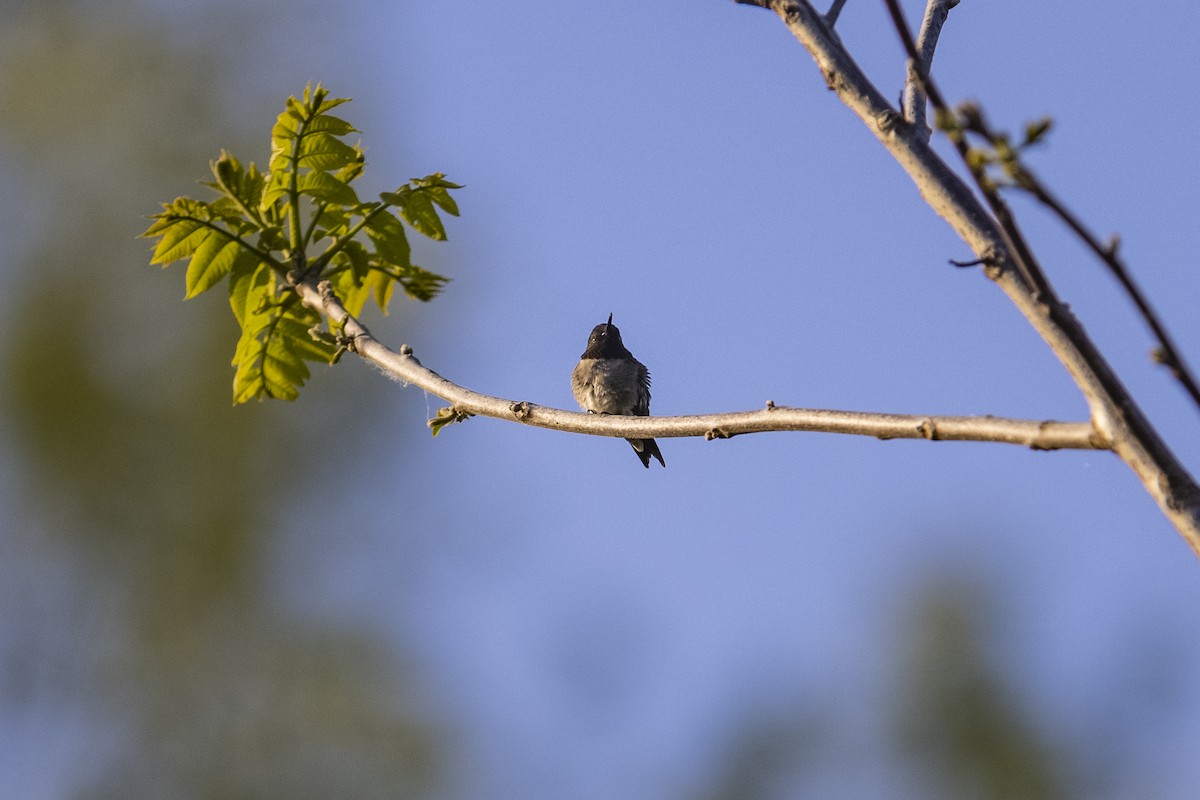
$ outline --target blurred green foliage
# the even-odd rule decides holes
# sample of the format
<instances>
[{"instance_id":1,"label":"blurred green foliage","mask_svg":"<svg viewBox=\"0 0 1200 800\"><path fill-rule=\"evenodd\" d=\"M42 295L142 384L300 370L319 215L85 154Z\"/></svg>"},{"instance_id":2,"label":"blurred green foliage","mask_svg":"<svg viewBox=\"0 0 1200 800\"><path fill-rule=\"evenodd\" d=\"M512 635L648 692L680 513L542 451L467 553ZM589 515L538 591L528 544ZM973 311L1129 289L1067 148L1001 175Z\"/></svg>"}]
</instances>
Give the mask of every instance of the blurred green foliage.
<instances>
[{"instance_id":1,"label":"blurred green foliage","mask_svg":"<svg viewBox=\"0 0 1200 800\"><path fill-rule=\"evenodd\" d=\"M1083 741L1057 741L1037 725L1038 712L997 667L1000 633L983 588L962 577L945 575L917 588L897 633L896 650L886 655L888 705L877 710L882 727L865 735L875 749L865 747L863 732L854 732L843 717L858 704L849 698L815 699L751 716L732 737L710 790L696 795L704 800L771 800L777 798L855 796L852 787L887 785L889 797L919 797L928 800L1070 800L1092 796L1078 779L1086 747Z\"/></svg>"},{"instance_id":2,"label":"blurred green foliage","mask_svg":"<svg viewBox=\"0 0 1200 800\"><path fill-rule=\"evenodd\" d=\"M997 666L1000 654L990 649L997 632L977 587L949 581L928 587L917 602L905 653L900 654L901 678L895 720L895 738L901 755L916 769L919 782L927 785L932 797L990 800L1056 800L1079 796L1069 791L1071 751L1051 738L1037 725L1034 710L1025 706L1022 696L1004 681Z\"/></svg>"},{"instance_id":3,"label":"blurred green foliage","mask_svg":"<svg viewBox=\"0 0 1200 800\"><path fill-rule=\"evenodd\" d=\"M46 3L0 10L0 139L6 180L26 190L6 193L6 337L0 345L0 430L19 471L20 501L5 509L0 602L7 633L0 701L12 712L55 722L57 753L78 752L73 761L25 765L60 797L401 797L425 794L439 764L434 724L412 715L404 666L367 635L329 629L288 615L271 600L268 546L281 532L280 509L307 485L300 477L323 469L318 454L343 432L335 406L317 394L306 409L303 449L296 443L296 423L266 407L230 408L226 361L233 342L229 323L204 309L181 315L178 289L166 280L146 280L145 245L134 238L158 198L189 182L215 140L237 146L259 138L261 123L238 121L231 98L207 89L224 67L216 39L181 46L135 5ZM379 395L366 390L355 401L368 413L379 405ZM67 731L77 731L79 745L63 748Z\"/></svg>"}]
</instances>

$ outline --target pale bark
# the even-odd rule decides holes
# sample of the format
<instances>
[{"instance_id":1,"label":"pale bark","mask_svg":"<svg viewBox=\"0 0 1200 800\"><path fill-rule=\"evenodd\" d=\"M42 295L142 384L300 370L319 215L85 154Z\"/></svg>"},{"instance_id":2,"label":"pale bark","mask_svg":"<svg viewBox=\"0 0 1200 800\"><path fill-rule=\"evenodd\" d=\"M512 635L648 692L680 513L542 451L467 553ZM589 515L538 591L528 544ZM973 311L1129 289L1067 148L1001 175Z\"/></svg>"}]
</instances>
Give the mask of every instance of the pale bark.
<instances>
[{"instance_id":1,"label":"pale bark","mask_svg":"<svg viewBox=\"0 0 1200 800\"><path fill-rule=\"evenodd\" d=\"M822 17L809 3L798 0L736 0L774 11L813 58L827 83L845 105L859 117L910 176L925 200L954 230L986 266L983 273L995 281L1060 360L1088 402L1096 437L1123 459L1192 549L1200 556L1200 488L1155 431L1069 308L1057 299L1046 284L1032 288L1019 271L1018 253L995 219L957 174L930 148L923 125L919 130L893 108L865 75Z\"/></svg>"},{"instance_id":2,"label":"pale bark","mask_svg":"<svg viewBox=\"0 0 1200 800\"><path fill-rule=\"evenodd\" d=\"M986 416L907 415L779 407L767 400L765 408L759 410L683 416L600 416L570 411L479 393L454 383L420 364L407 345L394 352L374 338L360 321L350 316L325 282L318 287L304 281L295 287L305 304L342 326L347 343L354 351L393 378L416 386L448 402L458 415L481 415L565 432L628 438L704 437L708 439L730 438L740 434L775 431L814 431L870 436L882 439L918 439L956 441L981 441L1017 444L1036 449L1099 449L1105 447L1089 423L1025 420Z\"/></svg>"}]
</instances>

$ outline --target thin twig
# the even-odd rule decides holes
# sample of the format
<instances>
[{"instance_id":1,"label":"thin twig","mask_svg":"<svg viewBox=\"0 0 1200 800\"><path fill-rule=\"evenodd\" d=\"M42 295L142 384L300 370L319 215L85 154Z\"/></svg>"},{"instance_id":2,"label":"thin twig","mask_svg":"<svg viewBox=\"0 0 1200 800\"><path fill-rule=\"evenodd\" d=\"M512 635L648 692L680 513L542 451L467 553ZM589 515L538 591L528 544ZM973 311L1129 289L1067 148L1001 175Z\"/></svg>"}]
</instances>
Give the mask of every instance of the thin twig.
<instances>
[{"instance_id":1,"label":"thin twig","mask_svg":"<svg viewBox=\"0 0 1200 800\"><path fill-rule=\"evenodd\" d=\"M989 186L982 166L973 163L969 156L969 147L964 137L952 135L951 140L962 161L967 166L999 226L1008 251L1013 257L1014 266L1036 298L1049 302L1057 300L1050 285L1019 228L1009 208L996 191ZM897 0L884 0L909 59L909 70L915 82L920 84L928 99L941 114L949 114L950 110L922 60Z\"/></svg>"},{"instance_id":2,"label":"thin twig","mask_svg":"<svg viewBox=\"0 0 1200 800\"><path fill-rule=\"evenodd\" d=\"M916 44L916 51L924 74L929 75L932 69L933 58L941 31L951 9L958 5L961 0L928 0L925 13ZM918 134L928 139L931 133L926 121L926 111L927 99L923 85L910 61L908 71L903 106L906 119L917 128Z\"/></svg>"},{"instance_id":3,"label":"thin twig","mask_svg":"<svg viewBox=\"0 0 1200 800\"><path fill-rule=\"evenodd\" d=\"M842 9L847 0L834 0L829 10L824 16L824 20L830 29L834 28Z\"/></svg>"},{"instance_id":4,"label":"thin twig","mask_svg":"<svg viewBox=\"0 0 1200 800\"><path fill-rule=\"evenodd\" d=\"M1116 247L1103 245L1024 165L1015 160L1011 165L1017 186L1028 192L1052 211L1105 263L1129 296L1159 343L1155 353L1155 360L1164 364L1200 408L1200 386L1190 372L1166 330L1125 266L1116 255ZM982 165L972 163L968 157L969 148L963 136L951 136L961 157L970 170L979 188L1014 246L1017 259L1037 282L1044 299L1054 309L1062 308L1006 205L999 196L999 190L986 176ZM916 82L924 87L937 111L949 114L950 110L929 74L924 63L917 64L918 54L896 0L886 0L898 33L910 58L910 69L916 69ZM982 136L990 143L997 141L997 136L987 123L981 109L971 104L964 115L964 126ZM947 0L956 4L959 0ZM931 5L939 0L930 0Z\"/></svg>"},{"instance_id":5,"label":"thin twig","mask_svg":"<svg viewBox=\"0 0 1200 800\"><path fill-rule=\"evenodd\" d=\"M481 394L454 383L421 365L406 346L398 354L375 339L359 321L349 314L325 281L319 286L305 280L294 287L304 303L341 326L342 334L353 342L352 350L396 380L415 385L451 404L457 416L480 415L566 432L628 438L703 437L707 439L723 439L742 434L775 431L811 431L870 436L881 439L919 439L949 441L981 441L1015 444L1041 450L1066 449L1105 450L1106 444L1089 422L1038 421L987 416L906 415L782 407L769 403L761 410L695 415L643 417L591 415Z\"/></svg>"},{"instance_id":6,"label":"thin twig","mask_svg":"<svg viewBox=\"0 0 1200 800\"><path fill-rule=\"evenodd\" d=\"M823 79L845 105L857 115L911 177L923 197L985 263L984 273L1001 288L1066 369L1086 399L1096 429L1131 470L1191 548L1200 556L1200 487L1155 431L1078 320L1037 278L1042 275L1014 221L992 187L985 195L987 206L904 119L867 77L808 1L798 0L773 0L769 5L815 60ZM916 61L915 46L901 16L897 26L906 42L906 52ZM940 97L931 81L925 83L930 100L937 107ZM962 158L968 154L961 135L954 146ZM892 0L887 0L894 18L899 16Z\"/></svg>"},{"instance_id":7,"label":"thin twig","mask_svg":"<svg viewBox=\"0 0 1200 800\"><path fill-rule=\"evenodd\" d=\"M1083 223L1079 218L1059 201L1032 172L1021 164L1017 179L1018 186L1028 192L1049 209L1082 240L1107 267L1131 299L1158 342L1153 359L1167 368L1173 376L1181 383L1196 405L1200 408L1200 386L1181 356L1165 327L1134 280L1129 270L1117 253L1117 243L1115 239L1108 245L1103 244Z\"/></svg>"}]
</instances>

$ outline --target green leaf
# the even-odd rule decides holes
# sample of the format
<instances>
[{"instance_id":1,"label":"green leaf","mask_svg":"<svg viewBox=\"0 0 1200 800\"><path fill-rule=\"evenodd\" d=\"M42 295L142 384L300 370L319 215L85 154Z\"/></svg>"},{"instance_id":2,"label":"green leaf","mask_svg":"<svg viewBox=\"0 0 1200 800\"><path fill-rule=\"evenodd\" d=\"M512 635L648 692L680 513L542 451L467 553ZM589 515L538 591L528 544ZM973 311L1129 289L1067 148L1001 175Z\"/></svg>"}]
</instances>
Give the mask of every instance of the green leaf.
<instances>
[{"instance_id":1,"label":"green leaf","mask_svg":"<svg viewBox=\"0 0 1200 800\"><path fill-rule=\"evenodd\" d=\"M398 280L408 296L413 299L425 302L432 300L442 289L450 279L414 265L401 274Z\"/></svg>"},{"instance_id":2,"label":"green leaf","mask_svg":"<svg viewBox=\"0 0 1200 800\"><path fill-rule=\"evenodd\" d=\"M1024 146L1033 145L1043 138L1053 125L1053 118L1046 117L1026 125Z\"/></svg>"},{"instance_id":3,"label":"green leaf","mask_svg":"<svg viewBox=\"0 0 1200 800\"><path fill-rule=\"evenodd\" d=\"M267 263L259 262L256 267L250 269L251 265L239 263L235 264L230 282L230 302L231 308L239 324L244 330L247 326L247 309L251 312L273 300L275 288L274 272Z\"/></svg>"},{"instance_id":4,"label":"green leaf","mask_svg":"<svg viewBox=\"0 0 1200 800\"><path fill-rule=\"evenodd\" d=\"M994 156L989 152L976 148L971 148L967 151L966 160L968 167L974 171L979 171L994 161Z\"/></svg>"},{"instance_id":5,"label":"green leaf","mask_svg":"<svg viewBox=\"0 0 1200 800\"><path fill-rule=\"evenodd\" d=\"M452 407L442 407L437 413L436 417L428 420L427 424L431 429L432 435L436 438L443 428L448 425L465 421L474 415L469 413L460 411Z\"/></svg>"},{"instance_id":6,"label":"green leaf","mask_svg":"<svg viewBox=\"0 0 1200 800\"><path fill-rule=\"evenodd\" d=\"M436 209L435 204L452 215L458 215L458 206L447 190L461 188L461 186L446 180L440 172L429 176L411 181L409 185L399 188L396 192L380 194L385 203L396 206L402 218L418 231L436 240L442 240L446 238L445 230Z\"/></svg>"},{"instance_id":7,"label":"green leaf","mask_svg":"<svg viewBox=\"0 0 1200 800\"><path fill-rule=\"evenodd\" d=\"M208 223L212 216L209 206L205 203L182 197L163 205L163 211L153 216L154 221L146 231L140 235L144 238L161 237L149 263L166 265L189 255L204 241Z\"/></svg>"},{"instance_id":8,"label":"green leaf","mask_svg":"<svg viewBox=\"0 0 1200 800\"><path fill-rule=\"evenodd\" d=\"M377 270L370 273L364 283L364 288L371 292L379 309L384 315L388 315L388 305L394 292L396 281L389 275Z\"/></svg>"},{"instance_id":9,"label":"green leaf","mask_svg":"<svg viewBox=\"0 0 1200 800\"><path fill-rule=\"evenodd\" d=\"M414 182L420 189L424 189L432 200L445 211L451 215L458 216L459 212L456 201L449 194L448 189L461 189L461 185L445 180L443 173L435 173L427 177Z\"/></svg>"},{"instance_id":10,"label":"green leaf","mask_svg":"<svg viewBox=\"0 0 1200 800\"><path fill-rule=\"evenodd\" d=\"M316 106L316 112L324 116L328 110L343 104L349 102L351 98L329 98L323 97Z\"/></svg>"},{"instance_id":11,"label":"green leaf","mask_svg":"<svg viewBox=\"0 0 1200 800\"><path fill-rule=\"evenodd\" d=\"M435 240L444 240L446 237L444 228L429 195L425 192L406 186L393 193L384 193L380 195L384 201L396 207L403 219L419 232Z\"/></svg>"},{"instance_id":12,"label":"green leaf","mask_svg":"<svg viewBox=\"0 0 1200 800\"><path fill-rule=\"evenodd\" d=\"M350 217L353 212L352 208L339 205L325 205L319 209L316 224L319 234L316 239L327 238L335 240L347 231L349 227Z\"/></svg>"},{"instance_id":13,"label":"green leaf","mask_svg":"<svg viewBox=\"0 0 1200 800\"><path fill-rule=\"evenodd\" d=\"M336 136L343 136L353 132L359 132L349 122L334 116L323 113L311 119L306 126L306 133L318 134L316 133L329 134ZM340 101L345 103L349 99Z\"/></svg>"},{"instance_id":14,"label":"green leaf","mask_svg":"<svg viewBox=\"0 0 1200 800\"><path fill-rule=\"evenodd\" d=\"M217 231L209 230L208 235L193 254L187 270L185 282L186 291L185 299L189 299L209 289L231 271L239 254L251 255L240 243Z\"/></svg>"},{"instance_id":15,"label":"green leaf","mask_svg":"<svg viewBox=\"0 0 1200 800\"><path fill-rule=\"evenodd\" d=\"M289 190L288 174L284 168L276 172L273 168L263 192L259 210L265 212L274 207L279 200L287 195Z\"/></svg>"},{"instance_id":16,"label":"green leaf","mask_svg":"<svg viewBox=\"0 0 1200 800\"><path fill-rule=\"evenodd\" d=\"M303 137L301 141L298 157L298 163L301 168L310 168L320 170L336 170L354 162L358 156L358 152L328 133L317 133Z\"/></svg>"},{"instance_id":17,"label":"green leaf","mask_svg":"<svg viewBox=\"0 0 1200 800\"><path fill-rule=\"evenodd\" d=\"M343 136L356 130L348 122L325 112L348 101L348 98L327 98L327 92L319 85L314 88L310 86L306 88L302 101L291 96L272 129L272 149L269 165L271 173L283 172L290 168L293 156L293 146L298 138L302 148L309 135ZM337 167L344 166L347 161Z\"/></svg>"},{"instance_id":18,"label":"green leaf","mask_svg":"<svg viewBox=\"0 0 1200 800\"><path fill-rule=\"evenodd\" d=\"M329 278L336 294L346 309L351 315L358 316L362 311L366 301L370 296L371 290L365 281L357 280L351 271L347 270L335 274Z\"/></svg>"},{"instance_id":19,"label":"green leaf","mask_svg":"<svg viewBox=\"0 0 1200 800\"><path fill-rule=\"evenodd\" d=\"M305 360L328 363L332 357L336 348L328 342L313 338L309 330L320 323L320 317L314 314L284 315L276 329L276 335L280 336L286 349L300 358Z\"/></svg>"},{"instance_id":20,"label":"green leaf","mask_svg":"<svg viewBox=\"0 0 1200 800\"><path fill-rule=\"evenodd\" d=\"M280 224L273 224L260 230L259 240L257 244L259 250L266 252L281 251L287 247L287 242Z\"/></svg>"},{"instance_id":21,"label":"green leaf","mask_svg":"<svg viewBox=\"0 0 1200 800\"><path fill-rule=\"evenodd\" d=\"M353 205L359 202L357 195L350 186L325 172L317 171L311 171L300 176L297 183L297 188L300 194L308 195L318 200L345 205Z\"/></svg>"},{"instance_id":22,"label":"green leaf","mask_svg":"<svg viewBox=\"0 0 1200 800\"><path fill-rule=\"evenodd\" d=\"M204 242L210 232L204 223L189 219L173 219L165 230L151 258L150 263L166 265L189 256Z\"/></svg>"},{"instance_id":23,"label":"green leaf","mask_svg":"<svg viewBox=\"0 0 1200 800\"><path fill-rule=\"evenodd\" d=\"M218 159L212 162L211 167L217 183L211 185L240 207L239 211L258 208L267 177L251 162L245 169L232 154L222 150Z\"/></svg>"},{"instance_id":24,"label":"green leaf","mask_svg":"<svg viewBox=\"0 0 1200 800\"><path fill-rule=\"evenodd\" d=\"M342 257L349 266L352 274L359 284L367 277L370 265L370 257L366 249L360 242L350 241L338 255Z\"/></svg>"},{"instance_id":25,"label":"green leaf","mask_svg":"<svg viewBox=\"0 0 1200 800\"><path fill-rule=\"evenodd\" d=\"M384 262L405 270L411 265L410 258L411 251L403 225L396 217L385 211L375 215L367 221L366 232L374 247L377 256Z\"/></svg>"},{"instance_id":26,"label":"green leaf","mask_svg":"<svg viewBox=\"0 0 1200 800\"><path fill-rule=\"evenodd\" d=\"M349 183L355 180L361 175L365 168L365 154L359 145L354 146L355 156L354 160L336 172L335 177L344 182Z\"/></svg>"},{"instance_id":27,"label":"green leaf","mask_svg":"<svg viewBox=\"0 0 1200 800\"><path fill-rule=\"evenodd\" d=\"M284 302L270 305L261 310L250 310L247 303L246 323L235 353L234 402L238 404L249 400L270 398L292 400L298 398L299 390L311 375L305 360L330 362L337 348L329 342L313 339L308 330L321 321L319 315L302 305Z\"/></svg>"},{"instance_id":28,"label":"green leaf","mask_svg":"<svg viewBox=\"0 0 1200 800\"><path fill-rule=\"evenodd\" d=\"M276 306L273 314L253 313L246 321L256 323L253 327L249 325L245 326L235 351L234 361L235 369L233 392L235 404L272 397L284 399L295 399L299 390L285 382L272 386L266 374L265 366L270 340L270 332L282 311Z\"/></svg>"},{"instance_id":29,"label":"green leaf","mask_svg":"<svg viewBox=\"0 0 1200 800\"><path fill-rule=\"evenodd\" d=\"M291 155L292 144L297 135L301 122L290 113L286 112L279 116L278 120L272 129L272 149L268 164L269 171L273 174L285 172L288 168Z\"/></svg>"},{"instance_id":30,"label":"green leaf","mask_svg":"<svg viewBox=\"0 0 1200 800\"><path fill-rule=\"evenodd\" d=\"M957 115L952 110L944 108L938 108L935 113L934 118L934 125L938 130L949 133L954 132L961 132L962 126L962 122Z\"/></svg>"}]
</instances>

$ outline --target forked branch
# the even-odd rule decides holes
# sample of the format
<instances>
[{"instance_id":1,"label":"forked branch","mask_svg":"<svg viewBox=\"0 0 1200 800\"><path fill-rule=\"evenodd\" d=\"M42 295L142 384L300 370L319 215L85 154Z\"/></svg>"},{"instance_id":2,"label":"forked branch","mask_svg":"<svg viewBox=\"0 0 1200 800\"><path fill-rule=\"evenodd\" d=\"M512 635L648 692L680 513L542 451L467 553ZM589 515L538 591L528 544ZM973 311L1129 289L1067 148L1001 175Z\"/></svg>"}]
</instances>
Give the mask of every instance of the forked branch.
<instances>
[{"instance_id":1,"label":"forked branch","mask_svg":"<svg viewBox=\"0 0 1200 800\"><path fill-rule=\"evenodd\" d=\"M918 76L929 74L940 33L951 9L958 5L961 0L928 0L925 13L916 45L917 58L910 62L908 78L906 82L903 107L906 119L915 126L918 134L928 138L930 134L926 121L926 111L927 99L923 83ZM920 62L920 73L915 68L915 62Z\"/></svg>"},{"instance_id":2,"label":"forked branch","mask_svg":"<svg viewBox=\"0 0 1200 800\"><path fill-rule=\"evenodd\" d=\"M970 247L985 268L984 273L1000 287L1055 354L1086 398L1098 436L1128 465L1193 550L1200 556L1200 488L1158 435L1070 309L1058 300L1016 223L997 191L972 171L987 208L930 146L926 136L905 120L870 81L810 3L803 0L737 0L773 10L815 60L828 86L864 123L908 173L926 201ZM895 0L886 1L919 79L934 107L945 108L945 102L923 68L920 55ZM970 169L966 143L956 140L956 150Z\"/></svg>"},{"instance_id":3,"label":"forked branch","mask_svg":"<svg viewBox=\"0 0 1200 800\"><path fill-rule=\"evenodd\" d=\"M829 10L825 15L825 21L831 28L835 25L843 7L847 0L834 0Z\"/></svg>"}]
</instances>

